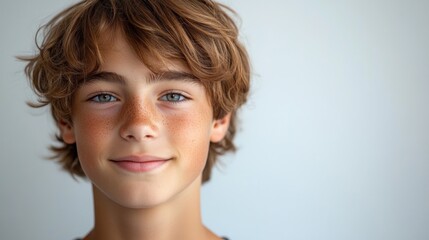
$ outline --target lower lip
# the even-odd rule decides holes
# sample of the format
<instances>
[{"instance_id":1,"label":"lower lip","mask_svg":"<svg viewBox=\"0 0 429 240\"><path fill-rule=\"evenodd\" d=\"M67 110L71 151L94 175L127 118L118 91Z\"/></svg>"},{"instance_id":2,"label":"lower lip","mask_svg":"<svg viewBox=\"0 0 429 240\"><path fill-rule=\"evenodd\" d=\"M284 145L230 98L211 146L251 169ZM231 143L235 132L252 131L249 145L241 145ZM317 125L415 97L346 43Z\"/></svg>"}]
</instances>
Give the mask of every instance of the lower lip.
<instances>
[{"instance_id":1,"label":"lower lip","mask_svg":"<svg viewBox=\"0 0 429 240\"><path fill-rule=\"evenodd\" d=\"M113 161L114 164L125 170L132 172L148 172L160 167L160 166L164 165L167 161L168 160L162 160L158 161L151 161L143 162L123 161Z\"/></svg>"}]
</instances>

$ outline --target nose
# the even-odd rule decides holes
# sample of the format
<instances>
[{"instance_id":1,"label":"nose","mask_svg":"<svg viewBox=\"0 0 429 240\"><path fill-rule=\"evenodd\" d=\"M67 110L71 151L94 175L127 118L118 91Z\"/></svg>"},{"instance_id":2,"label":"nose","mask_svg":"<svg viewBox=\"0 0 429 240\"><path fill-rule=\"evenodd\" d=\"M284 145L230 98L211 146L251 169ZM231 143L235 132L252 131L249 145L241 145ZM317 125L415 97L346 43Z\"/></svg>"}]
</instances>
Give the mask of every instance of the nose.
<instances>
[{"instance_id":1,"label":"nose","mask_svg":"<svg viewBox=\"0 0 429 240\"><path fill-rule=\"evenodd\" d=\"M134 100L125 104L122 111L121 115L118 117L122 119L121 120L120 136L127 141L134 141L138 142L152 139L156 138L159 130L158 123L159 122L156 111L155 106L146 101L140 100Z\"/></svg>"}]
</instances>

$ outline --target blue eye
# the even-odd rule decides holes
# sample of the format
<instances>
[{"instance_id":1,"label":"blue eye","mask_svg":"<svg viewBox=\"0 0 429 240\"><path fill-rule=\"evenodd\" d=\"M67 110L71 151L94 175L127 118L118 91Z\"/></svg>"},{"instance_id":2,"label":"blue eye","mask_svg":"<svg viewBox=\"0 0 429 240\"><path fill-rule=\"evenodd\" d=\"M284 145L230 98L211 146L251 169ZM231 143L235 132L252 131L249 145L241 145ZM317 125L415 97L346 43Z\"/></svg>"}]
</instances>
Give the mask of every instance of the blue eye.
<instances>
[{"instance_id":1,"label":"blue eye","mask_svg":"<svg viewBox=\"0 0 429 240\"><path fill-rule=\"evenodd\" d=\"M185 101L187 98L181 94L180 93L176 93L172 92L173 93L168 93L162 96L161 99L163 101L174 102L178 102Z\"/></svg>"},{"instance_id":2,"label":"blue eye","mask_svg":"<svg viewBox=\"0 0 429 240\"><path fill-rule=\"evenodd\" d=\"M98 102L102 103L111 102L117 101L118 99L110 94L101 94L97 95L91 98L90 100L95 101L93 102Z\"/></svg>"}]
</instances>

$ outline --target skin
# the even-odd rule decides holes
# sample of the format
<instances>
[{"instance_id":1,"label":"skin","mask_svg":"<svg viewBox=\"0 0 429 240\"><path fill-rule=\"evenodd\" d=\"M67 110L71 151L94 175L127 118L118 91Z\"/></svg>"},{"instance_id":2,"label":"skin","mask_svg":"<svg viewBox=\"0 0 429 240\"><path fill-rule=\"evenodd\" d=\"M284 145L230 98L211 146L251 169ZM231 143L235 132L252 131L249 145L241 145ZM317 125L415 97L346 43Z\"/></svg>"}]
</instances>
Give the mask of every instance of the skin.
<instances>
[{"instance_id":1,"label":"skin","mask_svg":"<svg viewBox=\"0 0 429 240\"><path fill-rule=\"evenodd\" d=\"M72 123L60 122L59 125L64 141L69 144L76 143L80 164L93 186L95 217L95 225L85 239L99 240L126 239L152 240L183 239L220 239L202 224L200 210L200 192L202 172L206 162L210 142L217 142L223 140L229 126L230 114L221 119L213 119L213 112L204 88L197 80L182 73L189 73L189 69L182 63L172 62L163 70L166 77L154 75L137 56L124 39L121 34L117 34L115 40L101 52L105 60L100 71L105 73L94 77L78 89L73 98L72 111ZM162 165L149 171L139 172L127 171L117 165L114 161L129 156L153 156L167 160Z\"/></svg>"}]
</instances>

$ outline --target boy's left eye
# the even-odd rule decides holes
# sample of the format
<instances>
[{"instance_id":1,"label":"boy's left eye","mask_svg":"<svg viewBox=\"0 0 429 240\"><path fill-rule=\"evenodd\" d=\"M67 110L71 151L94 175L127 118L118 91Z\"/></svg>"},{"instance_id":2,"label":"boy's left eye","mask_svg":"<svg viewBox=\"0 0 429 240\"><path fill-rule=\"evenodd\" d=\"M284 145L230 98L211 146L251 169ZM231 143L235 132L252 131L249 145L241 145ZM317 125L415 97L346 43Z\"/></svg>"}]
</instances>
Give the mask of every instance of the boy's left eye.
<instances>
[{"instance_id":1,"label":"boy's left eye","mask_svg":"<svg viewBox=\"0 0 429 240\"><path fill-rule=\"evenodd\" d=\"M171 92L172 93L168 93L164 95L160 98L163 101L174 102L178 102L185 101L187 98L183 95L179 93Z\"/></svg>"}]
</instances>

